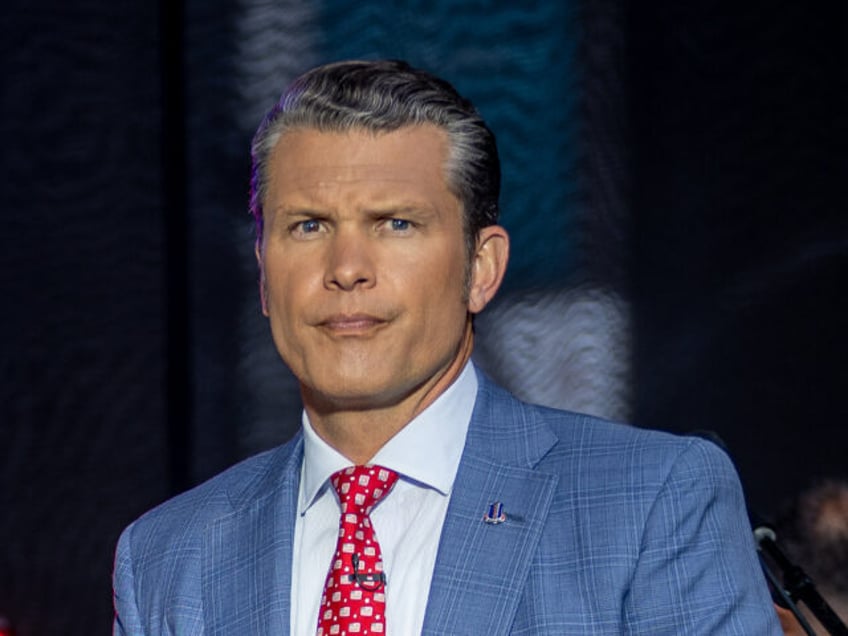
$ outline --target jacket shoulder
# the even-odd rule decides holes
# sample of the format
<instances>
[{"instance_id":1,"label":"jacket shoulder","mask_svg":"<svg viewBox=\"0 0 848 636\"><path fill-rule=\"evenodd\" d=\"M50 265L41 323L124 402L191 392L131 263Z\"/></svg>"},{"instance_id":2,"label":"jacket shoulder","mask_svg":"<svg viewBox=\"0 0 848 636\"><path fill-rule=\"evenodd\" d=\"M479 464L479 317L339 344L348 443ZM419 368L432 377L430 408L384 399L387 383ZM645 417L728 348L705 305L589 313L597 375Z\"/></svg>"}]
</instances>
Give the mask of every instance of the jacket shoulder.
<instances>
[{"instance_id":1,"label":"jacket shoulder","mask_svg":"<svg viewBox=\"0 0 848 636\"><path fill-rule=\"evenodd\" d=\"M197 486L161 503L141 516L125 530L123 540L131 540L134 554L138 555L150 550L165 551L176 542L184 541L187 537L198 536L209 523L272 492L277 484L288 475L288 466L294 462L298 464L302 446L301 438L299 433L295 438L281 446L258 454L245 459Z\"/></svg>"},{"instance_id":2,"label":"jacket shoulder","mask_svg":"<svg viewBox=\"0 0 848 636\"><path fill-rule=\"evenodd\" d=\"M480 384L477 413L488 438L502 445L511 439L513 447L516 440L528 439L538 448L547 448L537 467L555 472L580 470L584 475L621 474L631 473L644 478L653 475L658 487L680 461L694 469L723 474L732 481L737 479L735 468L724 450L714 443L693 435L682 435L608 420L595 416L523 402L483 375Z\"/></svg>"}]
</instances>

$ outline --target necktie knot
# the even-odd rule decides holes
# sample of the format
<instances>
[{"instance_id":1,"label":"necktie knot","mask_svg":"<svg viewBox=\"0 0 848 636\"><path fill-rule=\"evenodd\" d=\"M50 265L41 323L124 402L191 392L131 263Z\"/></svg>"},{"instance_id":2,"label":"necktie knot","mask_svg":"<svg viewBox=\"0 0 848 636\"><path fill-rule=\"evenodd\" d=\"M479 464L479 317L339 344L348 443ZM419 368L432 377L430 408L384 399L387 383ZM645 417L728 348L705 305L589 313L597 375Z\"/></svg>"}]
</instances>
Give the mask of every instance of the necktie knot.
<instances>
[{"instance_id":1,"label":"necktie knot","mask_svg":"<svg viewBox=\"0 0 848 636\"><path fill-rule=\"evenodd\" d=\"M398 479L398 474L394 471L377 465L365 466L359 466L347 467L331 475L331 482L339 497L343 512L368 515L372 509L392 488Z\"/></svg>"}]
</instances>

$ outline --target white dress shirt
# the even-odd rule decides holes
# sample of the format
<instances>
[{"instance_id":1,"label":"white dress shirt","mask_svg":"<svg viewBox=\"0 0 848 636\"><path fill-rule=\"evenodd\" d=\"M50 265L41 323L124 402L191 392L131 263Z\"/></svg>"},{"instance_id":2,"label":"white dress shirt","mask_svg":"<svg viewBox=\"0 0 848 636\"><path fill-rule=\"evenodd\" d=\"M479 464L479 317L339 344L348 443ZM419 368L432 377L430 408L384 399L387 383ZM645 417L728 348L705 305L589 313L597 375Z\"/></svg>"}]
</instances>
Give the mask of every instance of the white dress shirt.
<instances>
[{"instance_id":1,"label":"white dress shirt","mask_svg":"<svg viewBox=\"0 0 848 636\"><path fill-rule=\"evenodd\" d=\"M429 406L383 446L369 463L384 466L398 472L400 477L393 490L375 507L370 516L381 548L386 577L386 632L390 635L413 635L421 632L443 523L464 445L477 391L477 379L473 364L469 362L455 382ZM296 636L315 635L322 590L337 541L340 511L338 498L328 479L336 471L351 465L350 461L316 435L304 411L303 418L304 450L294 542L291 600L291 633Z\"/></svg>"}]
</instances>

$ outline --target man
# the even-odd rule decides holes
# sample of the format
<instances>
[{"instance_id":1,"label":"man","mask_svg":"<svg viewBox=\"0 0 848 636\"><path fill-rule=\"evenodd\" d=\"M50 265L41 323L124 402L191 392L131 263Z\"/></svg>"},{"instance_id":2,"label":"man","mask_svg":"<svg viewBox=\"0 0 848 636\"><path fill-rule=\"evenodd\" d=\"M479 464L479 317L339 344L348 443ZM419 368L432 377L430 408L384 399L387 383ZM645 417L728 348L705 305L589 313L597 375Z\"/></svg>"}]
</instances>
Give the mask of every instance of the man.
<instances>
[{"instance_id":1,"label":"man","mask_svg":"<svg viewBox=\"0 0 848 636\"><path fill-rule=\"evenodd\" d=\"M500 174L494 137L474 109L445 82L399 62L347 62L317 68L295 81L261 124L253 143L252 209L256 217L262 306L279 352L300 382L304 406L302 431L288 444L250 459L143 516L124 532L118 546L115 573L116 634L590 634L768 634L780 631L756 559L738 480L727 457L711 443L607 423L590 417L520 403L473 368L473 317L491 300L501 283L508 257L508 233L496 224Z\"/></svg>"}]
</instances>

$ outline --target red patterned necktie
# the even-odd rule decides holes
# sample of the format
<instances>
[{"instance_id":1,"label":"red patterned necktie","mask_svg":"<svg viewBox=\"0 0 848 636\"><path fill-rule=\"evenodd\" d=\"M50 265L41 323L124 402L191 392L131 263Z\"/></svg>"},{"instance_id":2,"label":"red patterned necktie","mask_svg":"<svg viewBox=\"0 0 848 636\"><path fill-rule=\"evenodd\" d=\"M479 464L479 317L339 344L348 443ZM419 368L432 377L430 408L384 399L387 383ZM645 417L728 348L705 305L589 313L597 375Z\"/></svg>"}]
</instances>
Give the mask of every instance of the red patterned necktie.
<instances>
[{"instance_id":1,"label":"red patterned necktie","mask_svg":"<svg viewBox=\"0 0 848 636\"><path fill-rule=\"evenodd\" d=\"M339 496L342 509L337 546L327 577L319 611L317 636L329 636L357 634L385 634L385 579L380 548L369 515L375 504L392 489L398 478L398 473L379 466L355 466L338 471L331 476L331 482Z\"/></svg>"}]
</instances>

